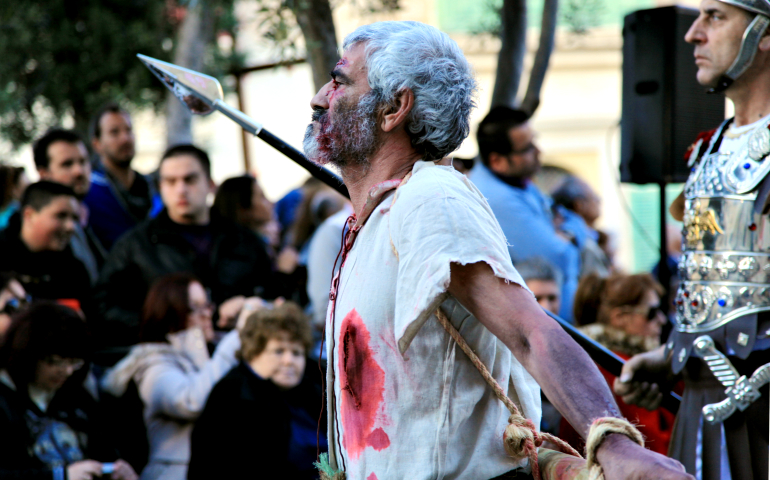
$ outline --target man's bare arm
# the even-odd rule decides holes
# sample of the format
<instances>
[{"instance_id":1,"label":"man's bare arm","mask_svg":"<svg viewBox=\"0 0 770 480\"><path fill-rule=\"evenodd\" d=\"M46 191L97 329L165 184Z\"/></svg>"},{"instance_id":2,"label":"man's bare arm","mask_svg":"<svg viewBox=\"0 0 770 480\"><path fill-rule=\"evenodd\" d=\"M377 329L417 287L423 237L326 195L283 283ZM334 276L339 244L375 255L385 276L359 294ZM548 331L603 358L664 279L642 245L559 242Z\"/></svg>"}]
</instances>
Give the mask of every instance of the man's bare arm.
<instances>
[{"instance_id":1,"label":"man's bare arm","mask_svg":"<svg viewBox=\"0 0 770 480\"><path fill-rule=\"evenodd\" d=\"M669 211L673 218L678 221L683 221L684 215L685 201L684 196L684 192L683 190L669 206Z\"/></svg>"},{"instance_id":2,"label":"man's bare arm","mask_svg":"<svg viewBox=\"0 0 770 480\"><path fill-rule=\"evenodd\" d=\"M514 284L508 284L494 275L490 267L483 263L462 266L453 263L449 291L483 324L509 347L518 360L536 380L548 398L584 439L587 435L591 422L596 418L606 416L622 417L604 378L586 353L558 324L545 314L530 292Z\"/></svg>"},{"instance_id":3,"label":"man's bare arm","mask_svg":"<svg viewBox=\"0 0 770 480\"><path fill-rule=\"evenodd\" d=\"M621 416L606 381L587 354L568 336L558 324L545 314L529 292L517 285L508 283L494 275L490 267L485 262L468 265L452 264L449 292L459 301L486 327L509 347L518 360L537 381L548 398L584 439L594 418L607 416ZM623 435L610 434L597 451L597 459L602 466L607 479L678 479L693 478L683 473L685 469L677 462L639 446Z\"/></svg>"}]
</instances>

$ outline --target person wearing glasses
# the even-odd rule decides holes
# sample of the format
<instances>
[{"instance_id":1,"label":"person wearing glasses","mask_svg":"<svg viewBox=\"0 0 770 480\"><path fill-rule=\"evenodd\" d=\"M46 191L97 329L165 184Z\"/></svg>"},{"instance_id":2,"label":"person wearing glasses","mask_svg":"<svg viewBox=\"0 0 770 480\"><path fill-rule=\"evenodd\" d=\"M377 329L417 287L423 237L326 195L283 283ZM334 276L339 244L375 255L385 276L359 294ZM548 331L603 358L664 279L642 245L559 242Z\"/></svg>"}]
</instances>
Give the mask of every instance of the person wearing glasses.
<instances>
[{"instance_id":1,"label":"person wearing glasses","mask_svg":"<svg viewBox=\"0 0 770 480\"><path fill-rule=\"evenodd\" d=\"M468 176L487 200L507 239L509 253L514 264L531 257L540 256L551 262L562 274L560 316L571 321L573 299L581 268L580 247L572 241L572 236L561 231L555 225L552 210L552 200L535 186L532 179L541 167L540 151L535 142L535 134L526 112L499 105L492 109L480 124L477 133L480 160ZM564 211L562 215L569 216L571 212Z\"/></svg>"},{"instance_id":2,"label":"person wearing glasses","mask_svg":"<svg viewBox=\"0 0 770 480\"><path fill-rule=\"evenodd\" d=\"M190 437L194 422L200 414L214 385L237 364L236 353L241 345L238 333L243 320L239 318L236 328L221 339L211 355L208 346L215 338L212 322L213 307L200 281L187 272L163 276L151 287L143 306L139 344L133 347L128 355L105 374L101 384L104 390L117 397L122 396L133 382L143 403L143 411L149 444L149 460L141 475L142 480L162 479L167 480L182 480L186 478L190 452ZM244 315L259 308L262 300L251 298L246 301L242 311Z\"/></svg>"},{"instance_id":3,"label":"person wearing glasses","mask_svg":"<svg viewBox=\"0 0 770 480\"><path fill-rule=\"evenodd\" d=\"M90 339L85 321L75 310L52 302L35 302L16 316L0 351L0 462L0 479L88 480L98 477L119 480L135 480L137 475L130 465L119 457L114 441L120 433L112 429L100 404L84 385L85 367L91 351Z\"/></svg>"},{"instance_id":4,"label":"person wearing glasses","mask_svg":"<svg viewBox=\"0 0 770 480\"><path fill-rule=\"evenodd\" d=\"M575 296L574 312L576 323L584 333L626 360L634 355L654 350L660 346L661 330L667 319L662 306L663 287L648 273L630 275L617 273L605 278L592 274L582 278ZM668 449L675 416L663 408L651 411L639 406L625 404L621 397L616 394L615 399L623 416L635 422L645 438L645 447L666 456ZM562 421L561 437L582 449L581 439L566 422ZM613 385L615 377L603 368L599 367L609 385Z\"/></svg>"}]
</instances>

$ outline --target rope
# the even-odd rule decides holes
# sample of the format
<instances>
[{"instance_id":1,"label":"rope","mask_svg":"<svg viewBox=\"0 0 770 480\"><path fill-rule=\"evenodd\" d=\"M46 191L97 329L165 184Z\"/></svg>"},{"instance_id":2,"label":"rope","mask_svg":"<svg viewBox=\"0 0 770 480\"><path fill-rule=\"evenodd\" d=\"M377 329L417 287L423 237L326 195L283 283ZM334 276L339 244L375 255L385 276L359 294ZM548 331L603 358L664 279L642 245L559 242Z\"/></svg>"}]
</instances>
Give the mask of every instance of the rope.
<instances>
[{"instance_id":1,"label":"rope","mask_svg":"<svg viewBox=\"0 0 770 480\"><path fill-rule=\"evenodd\" d=\"M603 471L596 459L596 452L607 435L615 433L625 435L641 446L644 446L644 439L641 433L633 424L624 419L613 417L598 418L592 423L586 443L586 467L589 471L589 480L604 480Z\"/></svg>"},{"instance_id":2,"label":"rope","mask_svg":"<svg viewBox=\"0 0 770 480\"><path fill-rule=\"evenodd\" d=\"M492 389L497 398L505 404L511 414L508 420L509 424L506 428L503 437L504 446L506 453L517 460L529 458L533 476L535 480L540 480L540 473L537 449L545 441L551 442L563 453L582 458L578 452L563 440L545 432L538 432L533 422L522 415L516 405L493 377L483 363L452 324L440 308L436 312L436 316L441 324L468 357Z\"/></svg>"}]
</instances>

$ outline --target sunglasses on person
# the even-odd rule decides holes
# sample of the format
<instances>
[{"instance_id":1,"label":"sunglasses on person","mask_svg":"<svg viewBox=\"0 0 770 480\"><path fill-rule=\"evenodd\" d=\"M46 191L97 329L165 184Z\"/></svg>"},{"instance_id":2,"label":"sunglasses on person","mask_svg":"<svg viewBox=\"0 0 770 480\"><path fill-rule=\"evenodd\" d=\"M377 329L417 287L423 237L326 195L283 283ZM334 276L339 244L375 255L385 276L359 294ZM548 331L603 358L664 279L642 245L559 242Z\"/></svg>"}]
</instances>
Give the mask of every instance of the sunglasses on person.
<instances>
[{"instance_id":1,"label":"sunglasses on person","mask_svg":"<svg viewBox=\"0 0 770 480\"><path fill-rule=\"evenodd\" d=\"M666 314L661 307L660 303L659 305L651 306L645 310L645 307L627 307L627 311L644 315L647 321L653 321L657 316L659 311L665 316Z\"/></svg>"}]
</instances>

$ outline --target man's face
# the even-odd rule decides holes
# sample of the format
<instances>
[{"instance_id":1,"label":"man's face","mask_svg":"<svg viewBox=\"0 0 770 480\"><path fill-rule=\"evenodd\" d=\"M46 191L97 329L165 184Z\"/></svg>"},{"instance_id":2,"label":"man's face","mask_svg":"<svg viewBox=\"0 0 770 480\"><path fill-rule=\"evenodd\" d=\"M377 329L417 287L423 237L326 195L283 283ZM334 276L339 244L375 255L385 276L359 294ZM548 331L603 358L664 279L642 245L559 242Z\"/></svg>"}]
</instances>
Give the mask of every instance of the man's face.
<instances>
[{"instance_id":1,"label":"man's face","mask_svg":"<svg viewBox=\"0 0 770 480\"><path fill-rule=\"evenodd\" d=\"M529 122L527 122L509 130L508 135L511 142L512 152L507 156L508 164L508 170L507 175L519 178L531 178L540 168L540 151L534 142L535 134Z\"/></svg>"},{"instance_id":2,"label":"man's face","mask_svg":"<svg viewBox=\"0 0 770 480\"><path fill-rule=\"evenodd\" d=\"M130 117L124 113L106 112L99 121L100 131L100 137L94 140L93 144L96 151L104 158L116 165L126 167L130 164L135 154L135 140Z\"/></svg>"},{"instance_id":3,"label":"man's face","mask_svg":"<svg viewBox=\"0 0 770 480\"><path fill-rule=\"evenodd\" d=\"M52 181L68 186L74 190L79 199L84 198L90 189L91 175L91 167L87 157L87 151L82 142L72 143L61 141L53 142L48 148L47 153L49 161L48 167L39 169L41 179Z\"/></svg>"},{"instance_id":4,"label":"man's face","mask_svg":"<svg viewBox=\"0 0 770 480\"><path fill-rule=\"evenodd\" d=\"M743 34L749 22L750 18L745 11L737 7L715 0L702 0L699 15L685 35L685 40L695 45L694 54L696 64L698 68L697 77L698 82L702 85L710 87L716 86L720 78L733 63L740 49Z\"/></svg>"},{"instance_id":5,"label":"man's face","mask_svg":"<svg viewBox=\"0 0 770 480\"><path fill-rule=\"evenodd\" d=\"M161 164L159 171L161 197L170 217L174 222L182 224L202 224L208 222L208 213L207 196L212 190L212 185L199 160L191 155L184 154L164 159Z\"/></svg>"},{"instance_id":6,"label":"man's face","mask_svg":"<svg viewBox=\"0 0 770 480\"><path fill-rule=\"evenodd\" d=\"M77 200L70 196L58 196L53 198L49 204L36 211L30 206L24 207L22 230L28 233L32 244L26 245L35 251L48 250L61 251L66 248L73 234L78 217L78 207Z\"/></svg>"},{"instance_id":7,"label":"man's face","mask_svg":"<svg viewBox=\"0 0 770 480\"><path fill-rule=\"evenodd\" d=\"M310 160L322 165L329 163L342 167L350 165L367 165L370 156L376 152L380 144L380 127L377 122L379 105L368 84L365 64L364 47L359 44L348 49L332 71L332 80L323 87L310 102L313 109L312 123L308 125L303 143L304 150Z\"/></svg>"},{"instance_id":8,"label":"man's face","mask_svg":"<svg viewBox=\"0 0 770 480\"><path fill-rule=\"evenodd\" d=\"M535 296L538 303L546 310L557 315L559 313L560 305L560 292L558 286L555 281L531 279L525 282Z\"/></svg>"}]
</instances>

